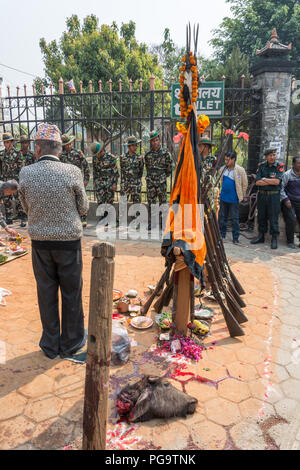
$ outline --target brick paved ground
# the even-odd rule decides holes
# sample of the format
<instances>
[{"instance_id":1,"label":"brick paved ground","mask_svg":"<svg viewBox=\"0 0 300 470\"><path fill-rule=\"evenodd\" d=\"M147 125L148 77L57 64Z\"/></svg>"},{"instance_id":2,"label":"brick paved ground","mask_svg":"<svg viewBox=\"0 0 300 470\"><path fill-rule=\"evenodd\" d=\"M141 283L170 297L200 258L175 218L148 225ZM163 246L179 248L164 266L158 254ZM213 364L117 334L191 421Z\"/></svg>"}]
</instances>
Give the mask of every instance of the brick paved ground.
<instances>
[{"instance_id":1,"label":"brick paved ground","mask_svg":"<svg viewBox=\"0 0 300 470\"><path fill-rule=\"evenodd\" d=\"M117 390L140 374L145 373L164 375L174 368L173 364L153 355L150 350L155 341L156 327L144 332L129 330L131 336L137 343L126 366L111 369L108 448L153 449L264 449L299 448L300 436L296 412L300 402L300 333L299 299L300 252L292 253L283 247L273 253L267 245L257 248L249 246L244 242L244 247L236 247L229 243L225 244L234 271L247 291L245 312L250 321L245 326L245 337L234 339L229 337L221 314L214 322L211 336L204 341L207 347L199 364L188 365L186 370L208 380L205 384L192 378L185 386L187 392L199 400L196 413L186 419L156 420L137 425L126 435L130 429L123 424L117 424L114 407L114 396ZM82 420L85 367L61 360L49 361L38 349L41 330L30 255L1 267L1 286L12 291L12 296L7 298L7 307L0 307L0 339L6 344L6 363L0 366L0 449L46 449L81 448ZM163 270L159 244L151 243L117 242L115 287L125 292L130 288L136 288L143 298L147 285L155 283ZM84 303L87 327L92 237L84 240ZM178 377L172 383L181 390L186 377Z\"/></svg>"}]
</instances>

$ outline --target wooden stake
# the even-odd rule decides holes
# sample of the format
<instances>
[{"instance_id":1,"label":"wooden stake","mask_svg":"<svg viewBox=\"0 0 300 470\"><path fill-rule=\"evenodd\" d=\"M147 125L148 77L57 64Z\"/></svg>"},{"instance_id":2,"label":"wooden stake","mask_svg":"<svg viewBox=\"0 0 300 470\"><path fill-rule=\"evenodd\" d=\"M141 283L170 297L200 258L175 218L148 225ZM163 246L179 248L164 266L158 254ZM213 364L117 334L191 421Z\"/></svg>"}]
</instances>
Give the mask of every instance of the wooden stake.
<instances>
[{"instance_id":1,"label":"wooden stake","mask_svg":"<svg viewBox=\"0 0 300 470\"><path fill-rule=\"evenodd\" d=\"M143 79L140 79L140 91L144 90L143 89Z\"/></svg>"},{"instance_id":2,"label":"wooden stake","mask_svg":"<svg viewBox=\"0 0 300 470\"><path fill-rule=\"evenodd\" d=\"M109 91L112 92L112 79L110 79L109 82Z\"/></svg>"},{"instance_id":3,"label":"wooden stake","mask_svg":"<svg viewBox=\"0 0 300 470\"><path fill-rule=\"evenodd\" d=\"M176 331L182 335L187 336L188 330L187 326L191 319L191 276L190 271L187 266L182 269L182 253L179 247L174 247L174 255L176 256L175 271L177 275L175 278L175 283L177 284L176 293L176 306L175 317ZM179 268L178 272L176 268L176 264Z\"/></svg>"},{"instance_id":4,"label":"wooden stake","mask_svg":"<svg viewBox=\"0 0 300 470\"><path fill-rule=\"evenodd\" d=\"M89 83L89 92L92 93L93 93L92 82L92 80L90 80Z\"/></svg>"},{"instance_id":5,"label":"wooden stake","mask_svg":"<svg viewBox=\"0 0 300 470\"><path fill-rule=\"evenodd\" d=\"M85 389L84 411L83 422L83 450L106 450L106 437L108 404L109 376L111 353L111 339L113 295L114 267L115 247L111 244L102 242L93 246L93 256L90 295L90 306L88 336L88 342Z\"/></svg>"},{"instance_id":6,"label":"wooden stake","mask_svg":"<svg viewBox=\"0 0 300 470\"><path fill-rule=\"evenodd\" d=\"M132 92L132 79L130 79L129 82L129 91Z\"/></svg>"}]
</instances>

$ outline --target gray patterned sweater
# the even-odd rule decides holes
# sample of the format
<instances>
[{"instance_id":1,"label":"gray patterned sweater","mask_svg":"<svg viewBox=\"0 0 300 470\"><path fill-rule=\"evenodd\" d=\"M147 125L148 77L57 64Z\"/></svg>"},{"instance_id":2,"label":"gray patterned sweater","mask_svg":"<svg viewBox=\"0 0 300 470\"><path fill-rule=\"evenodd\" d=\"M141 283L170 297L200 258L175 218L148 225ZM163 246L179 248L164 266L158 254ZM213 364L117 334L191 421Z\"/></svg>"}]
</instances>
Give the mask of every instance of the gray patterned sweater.
<instances>
[{"instance_id":1,"label":"gray patterned sweater","mask_svg":"<svg viewBox=\"0 0 300 470\"><path fill-rule=\"evenodd\" d=\"M20 187L19 192L21 202L25 212L28 217L28 228L29 234L32 240L41 241L74 241L82 238L83 232L80 216L86 215L88 210L88 202L80 169L73 165L61 163L57 157L51 156L43 156L36 164L25 167L21 170L19 183Z\"/></svg>"}]
</instances>

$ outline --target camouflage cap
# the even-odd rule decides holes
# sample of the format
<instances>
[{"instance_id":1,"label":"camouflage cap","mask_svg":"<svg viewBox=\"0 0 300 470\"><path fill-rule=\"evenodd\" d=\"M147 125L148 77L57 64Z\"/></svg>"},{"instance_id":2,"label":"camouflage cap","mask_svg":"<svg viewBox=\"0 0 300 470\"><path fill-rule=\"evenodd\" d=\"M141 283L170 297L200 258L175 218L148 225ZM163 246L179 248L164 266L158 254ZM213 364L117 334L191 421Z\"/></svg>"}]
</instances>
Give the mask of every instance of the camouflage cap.
<instances>
[{"instance_id":1,"label":"camouflage cap","mask_svg":"<svg viewBox=\"0 0 300 470\"><path fill-rule=\"evenodd\" d=\"M274 147L269 147L271 148L267 148L264 152L264 156L266 156L274 152L277 152L278 149Z\"/></svg>"},{"instance_id":2,"label":"camouflage cap","mask_svg":"<svg viewBox=\"0 0 300 470\"><path fill-rule=\"evenodd\" d=\"M25 135L21 135L18 141L18 142L22 143L23 142L29 142L33 140L33 138L32 140L29 136Z\"/></svg>"},{"instance_id":3,"label":"camouflage cap","mask_svg":"<svg viewBox=\"0 0 300 470\"><path fill-rule=\"evenodd\" d=\"M104 149L104 143L101 141L97 142L95 142L91 144L90 150L91 150L93 156L95 156Z\"/></svg>"},{"instance_id":4,"label":"camouflage cap","mask_svg":"<svg viewBox=\"0 0 300 470\"><path fill-rule=\"evenodd\" d=\"M45 140L52 141L60 143L62 143L61 138L61 133L58 127L55 125L47 123L43 123L38 129L35 140Z\"/></svg>"},{"instance_id":5,"label":"camouflage cap","mask_svg":"<svg viewBox=\"0 0 300 470\"><path fill-rule=\"evenodd\" d=\"M62 140L62 146L65 146L73 142L76 138L75 136L71 135L63 134L61 138Z\"/></svg>"},{"instance_id":6,"label":"camouflage cap","mask_svg":"<svg viewBox=\"0 0 300 470\"><path fill-rule=\"evenodd\" d=\"M149 137L149 141L150 141L156 138L156 137L160 137L160 134L158 130L153 130L152 132L151 130Z\"/></svg>"},{"instance_id":7,"label":"camouflage cap","mask_svg":"<svg viewBox=\"0 0 300 470\"><path fill-rule=\"evenodd\" d=\"M3 132L2 137L3 142L8 141L13 141L15 140L11 133L7 132L8 133L4 133Z\"/></svg>"},{"instance_id":8,"label":"camouflage cap","mask_svg":"<svg viewBox=\"0 0 300 470\"><path fill-rule=\"evenodd\" d=\"M128 146L131 145L136 145L142 142L140 141L142 140L138 140L135 136L129 136L126 141L126 142Z\"/></svg>"},{"instance_id":9,"label":"camouflage cap","mask_svg":"<svg viewBox=\"0 0 300 470\"><path fill-rule=\"evenodd\" d=\"M199 139L199 144L203 144L212 146L216 146L215 145L212 141L212 140L207 137L203 137Z\"/></svg>"}]
</instances>

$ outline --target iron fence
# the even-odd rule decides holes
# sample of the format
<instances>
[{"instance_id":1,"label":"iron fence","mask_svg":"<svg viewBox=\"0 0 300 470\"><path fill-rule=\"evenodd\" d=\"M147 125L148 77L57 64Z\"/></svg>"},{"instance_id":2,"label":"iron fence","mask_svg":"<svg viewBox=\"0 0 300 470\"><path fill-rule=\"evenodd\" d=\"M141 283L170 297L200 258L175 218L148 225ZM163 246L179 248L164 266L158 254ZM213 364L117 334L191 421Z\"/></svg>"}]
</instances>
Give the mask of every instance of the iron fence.
<instances>
[{"instance_id":1,"label":"iron fence","mask_svg":"<svg viewBox=\"0 0 300 470\"><path fill-rule=\"evenodd\" d=\"M8 96L1 99L0 114L0 131L9 131L16 137L23 133L28 133L33 139L39 125L44 122L50 122L57 125L63 133L73 133L76 137L75 145L85 153L91 165L89 147L92 142L99 139L103 140L110 151L116 155L122 154L126 149L125 141L128 136L134 134L141 140L139 152L144 153L149 150L149 135L150 131L157 128L161 130L162 145L168 148L173 156L175 168L179 147L172 141L176 133L176 120L171 119L171 103L170 90L157 90L123 91L58 94L47 94L27 96ZM245 120L240 130L247 132L251 131L251 123L256 122L256 131L252 130L253 134L260 131L260 125L257 127L258 92L250 88L229 88L225 90L224 117L211 119L211 135L219 149L225 137L225 130L232 127L238 120ZM258 144L249 142L256 147L253 151L259 155ZM87 190L93 194L93 185L92 180ZM171 176L168 186L169 193L173 182ZM143 182L143 194L147 188Z\"/></svg>"}]
</instances>

